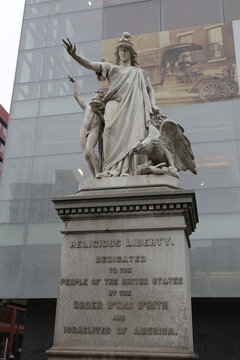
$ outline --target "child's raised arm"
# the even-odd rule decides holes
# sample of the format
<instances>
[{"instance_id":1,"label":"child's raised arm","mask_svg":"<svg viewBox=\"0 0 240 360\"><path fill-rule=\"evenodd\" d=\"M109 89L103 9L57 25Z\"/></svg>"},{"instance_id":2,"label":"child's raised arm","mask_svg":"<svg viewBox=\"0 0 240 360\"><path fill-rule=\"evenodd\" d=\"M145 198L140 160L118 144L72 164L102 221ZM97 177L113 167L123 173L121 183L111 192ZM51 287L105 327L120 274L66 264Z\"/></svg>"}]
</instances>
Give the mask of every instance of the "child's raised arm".
<instances>
[{"instance_id":1,"label":"child's raised arm","mask_svg":"<svg viewBox=\"0 0 240 360\"><path fill-rule=\"evenodd\" d=\"M69 80L73 83L74 89L74 97L83 110L85 111L87 107L87 103L84 102L80 97L78 91L77 85L75 79L71 78L73 77L68 76Z\"/></svg>"}]
</instances>

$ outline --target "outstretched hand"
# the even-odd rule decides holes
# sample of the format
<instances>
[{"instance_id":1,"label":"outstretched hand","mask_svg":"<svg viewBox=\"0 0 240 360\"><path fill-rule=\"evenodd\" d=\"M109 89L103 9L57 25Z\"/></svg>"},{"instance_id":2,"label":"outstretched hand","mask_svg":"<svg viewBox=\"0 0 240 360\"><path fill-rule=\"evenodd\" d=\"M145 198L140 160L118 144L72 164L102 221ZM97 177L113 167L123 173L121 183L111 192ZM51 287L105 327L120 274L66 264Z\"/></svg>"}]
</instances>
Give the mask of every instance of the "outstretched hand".
<instances>
[{"instance_id":1,"label":"outstretched hand","mask_svg":"<svg viewBox=\"0 0 240 360\"><path fill-rule=\"evenodd\" d=\"M68 75L69 80L73 83L75 83L75 80L71 77Z\"/></svg>"},{"instance_id":2,"label":"outstretched hand","mask_svg":"<svg viewBox=\"0 0 240 360\"><path fill-rule=\"evenodd\" d=\"M76 51L76 46L72 44L70 40L67 37L67 40L62 39L63 43L64 46L67 51L71 56L75 55Z\"/></svg>"}]
</instances>

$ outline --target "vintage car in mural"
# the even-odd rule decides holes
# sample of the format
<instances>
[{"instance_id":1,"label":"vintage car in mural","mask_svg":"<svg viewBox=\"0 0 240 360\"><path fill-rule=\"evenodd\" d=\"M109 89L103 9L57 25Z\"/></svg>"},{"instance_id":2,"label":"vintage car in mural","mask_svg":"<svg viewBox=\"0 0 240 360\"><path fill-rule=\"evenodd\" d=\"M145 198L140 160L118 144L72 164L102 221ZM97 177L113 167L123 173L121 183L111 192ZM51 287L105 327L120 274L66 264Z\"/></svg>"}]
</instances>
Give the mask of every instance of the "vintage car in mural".
<instances>
[{"instance_id":1,"label":"vintage car in mural","mask_svg":"<svg viewBox=\"0 0 240 360\"><path fill-rule=\"evenodd\" d=\"M177 96L181 95L187 97L195 95L203 102L219 101L228 99L238 95L238 84L235 78L235 65L230 61L224 61L224 65L221 61L216 61L213 66L207 62L198 61L198 54L203 50L203 46L195 43L179 43L160 48L160 49L150 51L152 54L140 53L140 63L145 62L145 57L152 58L158 57L158 68L149 66L143 68L149 73L156 92L168 92L170 96ZM153 54L154 51L158 53Z\"/></svg>"}]
</instances>

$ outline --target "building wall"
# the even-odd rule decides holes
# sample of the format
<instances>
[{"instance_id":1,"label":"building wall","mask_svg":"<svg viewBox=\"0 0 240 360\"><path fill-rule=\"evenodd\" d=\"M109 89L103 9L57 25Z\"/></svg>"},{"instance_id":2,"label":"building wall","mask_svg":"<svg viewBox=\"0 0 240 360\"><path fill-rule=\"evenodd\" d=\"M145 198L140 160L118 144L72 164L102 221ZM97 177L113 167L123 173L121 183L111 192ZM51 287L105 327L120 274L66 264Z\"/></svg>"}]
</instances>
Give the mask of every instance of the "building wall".
<instances>
[{"instance_id":1,"label":"building wall","mask_svg":"<svg viewBox=\"0 0 240 360\"><path fill-rule=\"evenodd\" d=\"M5 146L7 134L8 121L8 117L9 115L2 105L0 105L0 176L1 176L3 160L5 150Z\"/></svg>"},{"instance_id":2,"label":"building wall","mask_svg":"<svg viewBox=\"0 0 240 360\"><path fill-rule=\"evenodd\" d=\"M87 1L67 0L36 1L26 0L25 11L10 116L9 131L0 190L0 298L56 298L60 255L61 225L51 201L53 197L76 193L79 182L88 177L79 143L78 135L83 113L74 100L72 85L67 78L68 73L77 79L81 96L89 102L91 92L99 86L95 75L78 65L66 52L61 43L62 38L70 37L76 45L79 53L93 60L101 59L101 39L117 37L127 30L133 34L141 34L228 21L240 18L239 0L159 0L139 1L103 0L93 1L90 7ZM198 166L198 177L188 173L181 173L180 186L186 189L196 189L200 221L196 233L192 235L191 264L192 291L194 297L236 297L240 295L239 276L240 233L239 224L240 202L240 167L239 163L240 141L240 124L239 120L240 100L232 99L227 101L168 107L163 112L181 124L192 143ZM80 166L84 172L83 178L78 171Z\"/></svg>"}]
</instances>

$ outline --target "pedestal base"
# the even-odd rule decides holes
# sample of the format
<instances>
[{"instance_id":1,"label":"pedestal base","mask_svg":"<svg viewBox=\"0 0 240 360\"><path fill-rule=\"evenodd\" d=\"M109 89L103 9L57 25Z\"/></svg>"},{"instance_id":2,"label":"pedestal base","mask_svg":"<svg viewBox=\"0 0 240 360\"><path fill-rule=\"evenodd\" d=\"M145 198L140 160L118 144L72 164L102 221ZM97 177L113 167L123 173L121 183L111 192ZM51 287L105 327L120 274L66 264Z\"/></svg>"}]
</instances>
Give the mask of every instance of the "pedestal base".
<instances>
[{"instance_id":1,"label":"pedestal base","mask_svg":"<svg viewBox=\"0 0 240 360\"><path fill-rule=\"evenodd\" d=\"M194 352L186 351L182 351L171 349L166 348L166 349L137 347L125 348L118 349L117 347L104 347L98 348L89 347L73 348L75 347L67 348L53 348L47 351L48 358L52 360L74 360L106 360L137 360L139 359L144 360L148 360L152 359L157 360L180 360L197 359L198 357Z\"/></svg>"},{"instance_id":2,"label":"pedestal base","mask_svg":"<svg viewBox=\"0 0 240 360\"><path fill-rule=\"evenodd\" d=\"M177 180L167 176L160 178L153 175L124 178L112 178L85 182L78 193L72 196L54 200L59 215L64 222L61 267L61 275L56 316L54 346L47 353L50 360L91 359L173 359L194 359L198 356L193 353L189 261L188 254L190 245L189 236L195 228L198 219L194 192L177 189Z\"/></svg>"}]
</instances>

